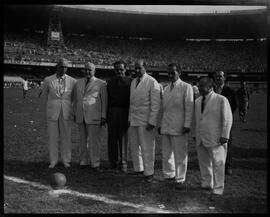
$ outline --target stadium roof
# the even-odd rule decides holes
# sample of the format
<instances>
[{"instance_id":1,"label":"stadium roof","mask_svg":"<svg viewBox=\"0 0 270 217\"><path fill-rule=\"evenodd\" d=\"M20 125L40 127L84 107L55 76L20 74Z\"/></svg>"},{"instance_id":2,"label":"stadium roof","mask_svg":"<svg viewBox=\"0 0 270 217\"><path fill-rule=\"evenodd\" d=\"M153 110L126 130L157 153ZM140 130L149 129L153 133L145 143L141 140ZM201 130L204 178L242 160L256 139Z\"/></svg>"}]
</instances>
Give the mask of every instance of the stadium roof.
<instances>
[{"instance_id":1,"label":"stadium roof","mask_svg":"<svg viewBox=\"0 0 270 217\"><path fill-rule=\"evenodd\" d=\"M155 9L156 6L143 6L134 5L126 6L126 9L120 6L110 6L91 5L87 6L81 5L61 5L62 13L62 25L64 33L75 33L105 35L135 37L148 37L171 38L183 39L188 38L267 38L267 6L244 6L246 7L234 6L219 7L204 6L200 8L200 11L198 6L193 7L183 6L168 6L163 5ZM48 27L50 12L54 5L10 5L5 7L4 15L5 31L15 28L28 28L47 31Z\"/></svg>"}]
</instances>

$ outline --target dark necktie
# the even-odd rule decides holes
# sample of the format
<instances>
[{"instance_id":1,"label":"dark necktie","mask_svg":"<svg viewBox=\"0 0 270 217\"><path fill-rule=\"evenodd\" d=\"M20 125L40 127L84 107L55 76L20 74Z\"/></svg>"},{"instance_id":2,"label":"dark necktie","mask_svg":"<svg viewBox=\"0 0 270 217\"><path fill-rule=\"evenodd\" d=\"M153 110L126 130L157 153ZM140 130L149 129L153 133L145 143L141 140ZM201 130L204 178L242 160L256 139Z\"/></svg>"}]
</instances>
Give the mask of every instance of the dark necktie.
<instances>
[{"instance_id":1,"label":"dark necktie","mask_svg":"<svg viewBox=\"0 0 270 217\"><path fill-rule=\"evenodd\" d=\"M172 81L170 90L171 92L174 87L174 83Z\"/></svg>"},{"instance_id":2,"label":"dark necktie","mask_svg":"<svg viewBox=\"0 0 270 217\"><path fill-rule=\"evenodd\" d=\"M205 105L205 96L203 96L201 106L201 113L203 113Z\"/></svg>"},{"instance_id":3,"label":"dark necktie","mask_svg":"<svg viewBox=\"0 0 270 217\"><path fill-rule=\"evenodd\" d=\"M59 86L59 92L61 96L64 94L65 88L65 82L64 78L60 77L58 78Z\"/></svg>"},{"instance_id":4,"label":"dark necktie","mask_svg":"<svg viewBox=\"0 0 270 217\"><path fill-rule=\"evenodd\" d=\"M136 88L140 82L140 81L141 80L139 76L137 79Z\"/></svg>"},{"instance_id":5,"label":"dark necktie","mask_svg":"<svg viewBox=\"0 0 270 217\"><path fill-rule=\"evenodd\" d=\"M87 78L85 86L87 86L90 80L91 79Z\"/></svg>"}]
</instances>

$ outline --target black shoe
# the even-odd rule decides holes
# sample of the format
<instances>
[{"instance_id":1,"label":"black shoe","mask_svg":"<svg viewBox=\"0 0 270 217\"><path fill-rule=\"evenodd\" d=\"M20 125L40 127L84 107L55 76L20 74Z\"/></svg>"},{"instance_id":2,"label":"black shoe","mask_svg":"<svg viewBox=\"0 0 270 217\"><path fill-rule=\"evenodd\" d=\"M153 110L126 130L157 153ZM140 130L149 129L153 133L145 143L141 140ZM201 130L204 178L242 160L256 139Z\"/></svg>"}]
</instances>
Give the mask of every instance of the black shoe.
<instances>
[{"instance_id":1,"label":"black shoe","mask_svg":"<svg viewBox=\"0 0 270 217\"><path fill-rule=\"evenodd\" d=\"M209 199L211 202L215 202L221 199L222 197L222 195L218 194L216 194L212 193L209 198Z\"/></svg>"},{"instance_id":2,"label":"black shoe","mask_svg":"<svg viewBox=\"0 0 270 217\"><path fill-rule=\"evenodd\" d=\"M100 172L101 171L99 166L95 167L91 167L91 169L95 172Z\"/></svg>"},{"instance_id":3,"label":"black shoe","mask_svg":"<svg viewBox=\"0 0 270 217\"><path fill-rule=\"evenodd\" d=\"M150 183L151 183L155 180L154 179L153 175L147 175L149 176L144 176L144 181Z\"/></svg>"},{"instance_id":4,"label":"black shoe","mask_svg":"<svg viewBox=\"0 0 270 217\"><path fill-rule=\"evenodd\" d=\"M163 179L167 182L171 182L170 183L175 181L175 177L171 177L173 178L167 178Z\"/></svg>"},{"instance_id":5,"label":"black shoe","mask_svg":"<svg viewBox=\"0 0 270 217\"><path fill-rule=\"evenodd\" d=\"M86 169L90 166L86 165L80 165L79 168L82 169Z\"/></svg>"},{"instance_id":6,"label":"black shoe","mask_svg":"<svg viewBox=\"0 0 270 217\"><path fill-rule=\"evenodd\" d=\"M225 169L225 174L229 176L233 175L232 174L232 169L228 168Z\"/></svg>"},{"instance_id":7,"label":"black shoe","mask_svg":"<svg viewBox=\"0 0 270 217\"><path fill-rule=\"evenodd\" d=\"M140 172L134 171L127 173L130 175L136 175L137 176L145 174L144 173L144 171L138 171Z\"/></svg>"},{"instance_id":8,"label":"black shoe","mask_svg":"<svg viewBox=\"0 0 270 217\"><path fill-rule=\"evenodd\" d=\"M185 185L184 182L178 182L177 184L176 182L176 187L175 188L179 190L184 189Z\"/></svg>"}]
</instances>

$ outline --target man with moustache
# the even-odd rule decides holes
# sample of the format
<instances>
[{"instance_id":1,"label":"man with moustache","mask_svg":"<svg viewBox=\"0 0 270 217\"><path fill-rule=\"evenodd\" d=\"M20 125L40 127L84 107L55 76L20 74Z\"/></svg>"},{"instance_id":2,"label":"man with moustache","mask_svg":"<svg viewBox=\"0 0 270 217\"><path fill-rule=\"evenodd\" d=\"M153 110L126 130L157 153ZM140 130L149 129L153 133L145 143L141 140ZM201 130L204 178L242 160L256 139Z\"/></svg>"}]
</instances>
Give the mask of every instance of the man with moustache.
<instances>
[{"instance_id":1,"label":"man with moustache","mask_svg":"<svg viewBox=\"0 0 270 217\"><path fill-rule=\"evenodd\" d=\"M107 115L108 131L108 156L110 163L110 169L117 169L121 170L125 172L127 164L127 141L126 136L128 128L128 117L130 98L130 87L132 79L125 76L126 70L126 63L121 60L114 63L115 76L107 82L108 102L108 111Z\"/></svg>"}]
</instances>

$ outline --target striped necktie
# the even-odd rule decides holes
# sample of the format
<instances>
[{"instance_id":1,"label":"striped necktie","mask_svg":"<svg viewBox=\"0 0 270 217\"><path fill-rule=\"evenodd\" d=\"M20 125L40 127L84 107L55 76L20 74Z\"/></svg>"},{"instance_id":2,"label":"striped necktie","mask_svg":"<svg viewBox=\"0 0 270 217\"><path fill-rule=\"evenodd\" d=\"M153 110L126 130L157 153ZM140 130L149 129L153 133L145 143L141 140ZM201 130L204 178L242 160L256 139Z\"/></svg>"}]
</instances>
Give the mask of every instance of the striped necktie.
<instances>
[{"instance_id":1,"label":"striped necktie","mask_svg":"<svg viewBox=\"0 0 270 217\"><path fill-rule=\"evenodd\" d=\"M139 76L137 79L136 88L140 82L141 78Z\"/></svg>"}]
</instances>

